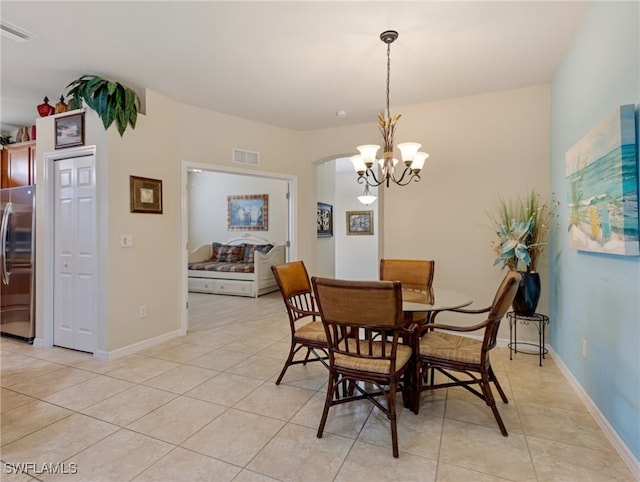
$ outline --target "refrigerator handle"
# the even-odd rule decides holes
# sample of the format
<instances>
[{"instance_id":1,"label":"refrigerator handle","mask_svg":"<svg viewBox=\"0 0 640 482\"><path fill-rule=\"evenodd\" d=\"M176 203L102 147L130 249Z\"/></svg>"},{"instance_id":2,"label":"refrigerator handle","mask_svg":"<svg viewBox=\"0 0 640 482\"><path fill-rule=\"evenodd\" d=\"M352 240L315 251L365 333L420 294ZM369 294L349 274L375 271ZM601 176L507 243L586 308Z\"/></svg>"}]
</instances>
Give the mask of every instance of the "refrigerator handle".
<instances>
[{"instance_id":1,"label":"refrigerator handle","mask_svg":"<svg viewBox=\"0 0 640 482\"><path fill-rule=\"evenodd\" d=\"M2 259L1 267L2 267L1 275L3 284L8 285L9 283L10 272L7 269L7 245L8 231L9 217L14 214L13 204L10 201L6 206L3 215L2 222L0 228L1 249Z\"/></svg>"}]
</instances>

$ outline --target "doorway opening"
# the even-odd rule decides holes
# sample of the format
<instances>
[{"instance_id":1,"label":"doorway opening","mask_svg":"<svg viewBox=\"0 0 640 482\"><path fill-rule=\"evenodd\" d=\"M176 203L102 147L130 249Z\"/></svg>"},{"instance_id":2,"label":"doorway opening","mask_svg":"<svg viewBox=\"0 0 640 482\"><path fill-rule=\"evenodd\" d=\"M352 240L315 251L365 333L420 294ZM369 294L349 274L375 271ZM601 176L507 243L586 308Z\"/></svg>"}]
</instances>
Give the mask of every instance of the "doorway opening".
<instances>
[{"instance_id":1,"label":"doorway opening","mask_svg":"<svg viewBox=\"0 0 640 482\"><path fill-rule=\"evenodd\" d=\"M274 182L282 185L282 191L287 197L286 201L277 203L281 208L275 212L270 209L270 217L277 217L287 222L281 223L284 232L279 234L285 239L287 261L297 258L297 247L295 219L297 194L297 182L296 177L274 173L183 161L181 177L182 221L181 264L182 268L181 283L182 303L180 333L185 335L189 328L188 257L190 250L197 248L194 243L210 243L216 241L223 242L227 239L243 234L239 232L226 232L226 202L218 201L216 221L210 221L224 224L226 239L207 239L201 238L195 241L190 238L193 231L190 226L190 221L193 208L190 204L190 188L193 181L193 176L204 173L215 178L215 174L225 175L225 179L236 179L238 183L242 184L244 180L254 185L261 180L266 182L262 185L266 186ZM218 185L218 190L222 192L222 185ZM260 236L260 232L252 233Z\"/></svg>"},{"instance_id":2,"label":"doorway opening","mask_svg":"<svg viewBox=\"0 0 640 482\"><path fill-rule=\"evenodd\" d=\"M347 279L378 279L378 262L381 245L382 235L379 211L382 207L382 200L378 197L372 204L364 205L357 198L363 193L364 185L359 183L349 158L340 157L316 164L317 202L330 205L332 213L332 231L330 236L319 236L317 240L317 263L319 275ZM365 216L371 220L371 229L364 233L353 233L348 230L348 216ZM371 194L379 195L379 189L370 187Z\"/></svg>"}]
</instances>

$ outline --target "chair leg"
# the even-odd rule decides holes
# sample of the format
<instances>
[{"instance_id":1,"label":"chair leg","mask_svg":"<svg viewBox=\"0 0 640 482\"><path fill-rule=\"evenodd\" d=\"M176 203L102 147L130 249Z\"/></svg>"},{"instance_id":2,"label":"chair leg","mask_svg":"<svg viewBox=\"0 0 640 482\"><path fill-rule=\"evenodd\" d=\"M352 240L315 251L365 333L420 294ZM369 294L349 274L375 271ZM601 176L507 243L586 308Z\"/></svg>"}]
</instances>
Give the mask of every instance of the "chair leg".
<instances>
[{"instance_id":1,"label":"chair leg","mask_svg":"<svg viewBox=\"0 0 640 482\"><path fill-rule=\"evenodd\" d=\"M499 412L494 399L489 382L489 378L486 372L481 373L482 379L480 383L482 391L484 395L486 404L490 407L492 411L498 425L503 436L508 436L508 433Z\"/></svg>"},{"instance_id":2,"label":"chair leg","mask_svg":"<svg viewBox=\"0 0 640 482\"><path fill-rule=\"evenodd\" d=\"M288 367L290 366L292 361L295 353L295 342L292 341L289 354L281 371L275 383L277 385L279 385L286 372Z\"/></svg>"},{"instance_id":3,"label":"chair leg","mask_svg":"<svg viewBox=\"0 0 640 482\"><path fill-rule=\"evenodd\" d=\"M495 375L491 366L489 366L489 378L494 384L504 403L508 403L508 399L505 394L496 376Z\"/></svg>"},{"instance_id":4,"label":"chair leg","mask_svg":"<svg viewBox=\"0 0 640 482\"><path fill-rule=\"evenodd\" d=\"M303 364L304 365L306 365L309 359L309 357L311 353L312 349L309 347L307 347L307 352L304 359Z\"/></svg>"},{"instance_id":5,"label":"chair leg","mask_svg":"<svg viewBox=\"0 0 640 482\"><path fill-rule=\"evenodd\" d=\"M422 390L423 381L422 376L422 364L420 360L416 360L414 370L413 390L413 405L412 410L416 415L419 414L420 403Z\"/></svg>"},{"instance_id":6,"label":"chair leg","mask_svg":"<svg viewBox=\"0 0 640 482\"><path fill-rule=\"evenodd\" d=\"M334 395L334 391L336 388L336 375L330 370L327 389L327 393L326 397L323 411L319 427L317 433L317 438L322 438L323 433L327 418L329 409L333 400Z\"/></svg>"},{"instance_id":7,"label":"chair leg","mask_svg":"<svg viewBox=\"0 0 640 482\"><path fill-rule=\"evenodd\" d=\"M390 422L391 430L392 444L393 458L399 458L398 441L397 431L396 408L396 382L391 382L389 386L387 405L387 416Z\"/></svg>"}]
</instances>

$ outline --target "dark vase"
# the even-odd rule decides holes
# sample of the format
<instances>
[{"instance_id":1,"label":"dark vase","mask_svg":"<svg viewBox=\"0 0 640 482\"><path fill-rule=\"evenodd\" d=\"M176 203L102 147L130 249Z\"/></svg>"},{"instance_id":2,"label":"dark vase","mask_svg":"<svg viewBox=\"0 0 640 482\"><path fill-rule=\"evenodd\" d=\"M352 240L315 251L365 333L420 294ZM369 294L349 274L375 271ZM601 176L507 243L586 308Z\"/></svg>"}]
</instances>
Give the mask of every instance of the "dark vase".
<instances>
[{"instance_id":1,"label":"dark vase","mask_svg":"<svg viewBox=\"0 0 640 482\"><path fill-rule=\"evenodd\" d=\"M516 314L524 316L531 316L535 314L541 291L541 283L539 273L535 272L521 272L522 278L519 287L512 304L513 309Z\"/></svg>"}]
</instances>

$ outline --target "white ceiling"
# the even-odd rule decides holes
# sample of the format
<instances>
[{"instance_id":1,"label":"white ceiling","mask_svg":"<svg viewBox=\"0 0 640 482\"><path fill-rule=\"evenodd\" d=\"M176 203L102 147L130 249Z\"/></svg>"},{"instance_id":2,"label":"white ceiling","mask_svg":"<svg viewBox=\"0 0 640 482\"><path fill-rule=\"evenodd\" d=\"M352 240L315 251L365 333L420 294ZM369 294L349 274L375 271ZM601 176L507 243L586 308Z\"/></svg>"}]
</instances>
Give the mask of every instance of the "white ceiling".
<instances>
[{"instance_id":1,"label":"white ceiling","mask_svg":"<svg viewBox=\"0 0 640 482\"><path fill-rule=\"evenodd\" d=\"M140 92L147 87L177 101L244 118L299 130L333 127L350 123L373 122L385 103L386 45L379 40L379 33L392 28L400 33L391 50L391 110L404 105L546 83L552 79L589 7L589 2L575 1L472 1L352 2L288 1L108 2L2 1L0 13L2 20L33 33L37 37L21 44L1 38L1 123L4 128L34 124L37 106L46 94L54 105L68 83L86 72L124 82ZM349 113L345 118L335 116L340 109Z\"/></svg>"}]
</instances>

